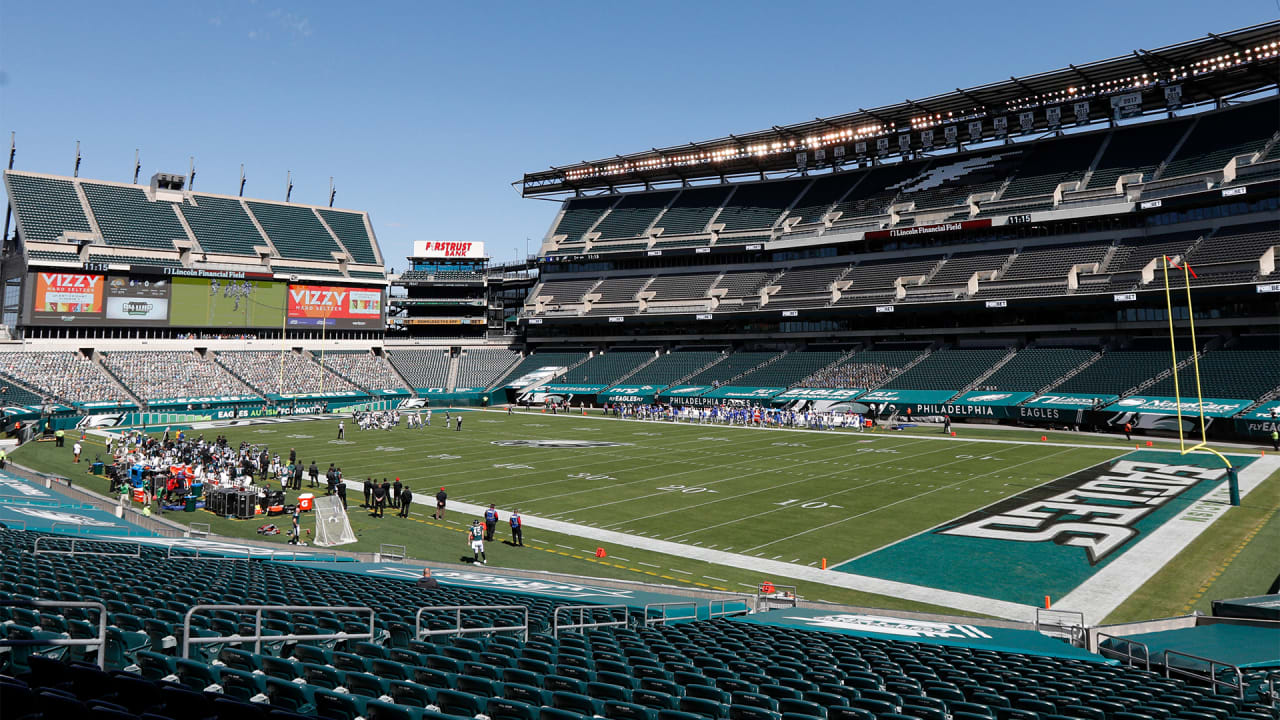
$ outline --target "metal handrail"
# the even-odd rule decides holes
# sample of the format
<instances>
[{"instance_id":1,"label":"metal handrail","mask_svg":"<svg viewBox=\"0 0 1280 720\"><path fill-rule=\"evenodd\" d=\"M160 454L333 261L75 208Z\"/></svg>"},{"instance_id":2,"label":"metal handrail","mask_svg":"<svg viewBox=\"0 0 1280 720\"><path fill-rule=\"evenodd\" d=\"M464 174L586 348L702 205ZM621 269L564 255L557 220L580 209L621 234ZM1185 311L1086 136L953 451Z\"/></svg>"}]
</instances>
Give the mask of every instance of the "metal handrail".
<instances>
[{"instance_id":1,"label":"metal handrail","mask_svg":"<svg viewBox=\"0 0 1280 720\"><path fill-rule=\"evenodd\" d=\"M414 638L418 638L441 635L460 635L505 632L522 632L524 641L529 639L529 610L527 605L452 605L448 606L426 606L418 609L415 616ZM523 613L524 621L522 625L487 627L483 628L462 628L462 614L463 610L516 610ZM422 617L425 612L451 611L455 613L455 627L451 629L435 630L423 630L422 625Z\"/></svg>"},{"instance_id":2,"label":"metal handrail","mask_svg":"<svg viewBox=\"0 0 1280 720\"><path fill-rule=\"evenodd\" d=\"M90 647L97 646L97 663L102 670L106 670L107 610L104 603L91 601L58 601L14 599L0 599L0 606L23 607L86 608L97 609L99 613L99 631L96 639L56 638L33 640L16 640L0 636L0 646L77 646Z\"/></svg>"},{"instance_id":3,"label":"metal handrail","mask_svg":"<svg viewBox=\"0 0 1280 720\"><path fill-rule=\"evenodd\" d=\"M1085 625L1084 614L1078 611L1064 610L1057 610L1036 607L1034 629L1043 634L1049 634L1055 632L1059 634L1065 633L1073 645L1079 646L1085 632Z\"/></svg>"},{"instance_id":4,"label":"metal handrail","mask_svg":"<svg viewBox=\"0 0 1280 720\"><path fill-rule=\"evenodd\" d=\"M211 525L208 523L193 522L189 524L189 535L193 536L198 534L207 538L211 531Z\"/></svg>"},{"instance_id":5,"label":"metal handrail","mask_svg":"<svg viewBox=\"0 0 1280 720\"><path fill-rule=\"evenodd\" d=\"M181 559L186 560L241 560L250 561L253 549L248 546L227 546L216 549L217 552L226 553L232 549L245 551L243 557L237 554L229 555L201 555L202 549L213 553L215 548L209 548L181 546L175 543L168 543L165 560ZM195 553L191 555L174 555L175 548L180 550Z\"/></svg>"},{"instance_id":6,"label":"metal handrail","mask_svg":"<svg viewBox=\"0 0 1280 720\"><path fill-rule=\"evenodd\" d=\"M254 653L260 653L262 640L273 641L324 640L338 639L349 640L374 640L376 613L373 608L348 606L290 606L268 605L223 605L211 604L192 606L185 615L183 625L182 658L189 659L190 645L226 642L241 642L254 641ZM365 633L339 633L262 635L262 612L268 610L272 611L293 612L327 611L332 612L369 612L369 631ZM250 636L238 635L191 638L191 619L199 610L251 611L255 612L255 627L254 634Z\"/></svg>"},{"instance_id":7,"label":"metal handrail","mask_svg":"<svg viewBox=\"0 0 1280 720\"><path fill-rule=\"evenodd\" d=\"M404 545L384 543L380 545L378 556L380 559L388 558L402 560L407 559L407 547Z\"/></svg>"},{"instance_id":8,"label":"metal handrail","mask_svg":"<svg viewBox=\"0 0 1280 720\"><path fill-rule=\"evenodd\" d=\"M27 528L27 524L25 520L18 518L11 518L3 521L4 529L20 529L12 527L12 523L21 523L21 529L25 531Z\"/></svg>"},{"instance_id":9,"label":"metal handrail","mask_svg":"<svg viewBox=\"0 0 1280 720\"><path fill-rule=\"evenodd\" d=\"M750 610L747 600L740 598L733 599L712 599L708 601L708 619L748 614ZM742 603L742 609L729 609L728 604L731 602ZM720 609L715 609L718 604Z\"/></svg>"},{"instance_id":10,"label":"metal handrail","mask_svg":"<svg viewBox=\"0 0 1280 720\"><path fill-rule=\"evenodd\" d=\"M54 522L50 528L50 532L67 532L67 530L59 530L59 527L68 528L72 529L73 534L78 535L82 535L85 527L77 523L59 522Z\"/></svg>"},{"instance_id":11,"label":"metal handrail","mask_svg":"<svg viewBox=\"0 0 1280 720\"><path fill-rule=\"evenodd\" d=\"M285 562L285 561L294 562L301 560L306 561L327 561L338 562L338 556L335 551L304 551L300 557L300 551L296 550L271 550L270 554L263 559Z\"/></svg>"},{"instance_id":12,"label":"metal handrail","mask_svg":"<svg viewBox=\"0 0 1280 720\"><path fill-rule=\"evenodd\" d=\"M132 543L137 552L132 553L101 551L76 550L77 542L95 542L107 544L124 544L117 540L97 540L92 538L76 537L38 536L33 544L32 554L48 553L53 554L84 555L112 557L119 557L140 558L142 547L141 543ZM41 548L41 541L55 542L60 541L69 542L72 547L68 550L64 550L45 548Z\"/></svg>"},{"instance_id":13,"label":"metal handrail","mask_svg":"<svg viewBox=\"0 0 1280 720\"><path fill-rule=\"evenodd\" d=\"M630 610L630 606L618 604L616 605L584 605L562 606L556 607L553 613L552 622L553 638L558 638L559 631L580 630L587 628L625 626L629 623L625 616ZM624 619L594 622L586 622L586 610L616 610L618 609L624 610ZM567 611L576 611L578 615L578 623L559 624L559 618L560 614Z\"/></svg>"},{"instance_id":14,"label":"metal handrail","mask_svg":"<svg viewBox=\"0 0 1280 720\"><path fill-rule=\"evenodd\" d=\"M1212 689L1214 695L1218 695L1218 686L1224 686L1234 689L1237 699L1244 699L1244 684L1242 674L1238 666L1223 662L1174 650L1165 650L1165 676L1167 680L1175 673L1196 679L1207 681ZM1171 656L1181 657L1208 663L1208 671L1207 675L1202 675L1193 670L1173 667ZM1230 670L1234 675L1236 680L1235 684L1225 681L1218 680L1214 667Z\"/></svg>"},{"instance_id":15,"label":"metal handrail","mask_svg":"<svg viewBox=\"0 0 1280 720\"><path fill-rule=\"evenodd\" d=\"M672 602L649 603L644 606L644 625L660 624L665 625L669 620L676 619L697 619L698 603L694 601L676 601ZM692 614L691 618L685 616L671 617L668 613L668 608L692 608ZM657 609L661 614L655 618L650 617L650 609Z\"/></svg>"},{"instance_id":16,"label":"metal handrail","mask_svg":"<svg viewBox=\"0 0 1280 720\"><path fill-rule=\"evenodd\" d=\"M1150 670L1150 649L1146 644L1128 639L1123 637L1099 632L1097 636L1097 653L1103 656L1125 661L1128 666L1135 666L1140 663L1144 670ZM1103 647L1104 639L1119 640L1124 650ZM1141 648L1142 654L1137 656L1133 651L1134 648Z\"/></svg>"}]
</instances>

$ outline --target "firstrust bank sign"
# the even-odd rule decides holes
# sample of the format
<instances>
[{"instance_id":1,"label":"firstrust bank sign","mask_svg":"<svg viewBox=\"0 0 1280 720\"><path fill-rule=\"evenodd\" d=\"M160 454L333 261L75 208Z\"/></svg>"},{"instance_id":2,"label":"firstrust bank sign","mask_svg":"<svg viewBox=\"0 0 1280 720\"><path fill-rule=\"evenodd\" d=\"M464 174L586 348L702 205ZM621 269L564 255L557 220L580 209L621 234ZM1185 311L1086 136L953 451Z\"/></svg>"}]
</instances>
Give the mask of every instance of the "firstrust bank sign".
<instances>
[{"instance_id":1,"label":"firstrust bank sign","mask_svg":"<svg viewBox=\"0 0 1280 720\"><path fill-rule=\"evenodd\" d=\"M414 241L414 258L463 258L480 259L485 257L483 242Z\"/></svg>"}]
</instances>

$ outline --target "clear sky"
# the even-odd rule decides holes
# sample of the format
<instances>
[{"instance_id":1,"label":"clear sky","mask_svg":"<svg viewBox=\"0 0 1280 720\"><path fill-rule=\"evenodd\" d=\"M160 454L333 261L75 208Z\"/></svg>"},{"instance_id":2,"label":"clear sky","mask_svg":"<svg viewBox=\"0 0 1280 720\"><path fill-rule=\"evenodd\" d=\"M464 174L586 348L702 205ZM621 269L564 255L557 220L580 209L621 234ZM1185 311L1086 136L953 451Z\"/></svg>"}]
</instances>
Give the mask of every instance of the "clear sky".
<instances>
[{"instance_id":1,"label":"clear sky","mask_svg":"<svg viewBox=\"0 0 1280 720\"><path fill-rule=\"evenodd\" d=\"M246 196L283 200L288 169L298 202L325 203L331 174L337 185L337 206L369 210L389 265L402 267L413 240L482 240L495 260L519 257L546 233L557 205L524 198L510 185L526 171L812 119L1105 58L1266 21L1280 17L1280 0L1124 2L1085 0L1064 3L668 1L622 2L301 2L286 0L75 2L0 0L0 131L17 131L18 169L70 175L76 139L82 141L82 176L119 181L131 179L135 147L141 151L143 181L156 171L187 173L189 156L196 156L196 190L235 194L241 162L246 166Z\"/></svg>"}]
</instances>

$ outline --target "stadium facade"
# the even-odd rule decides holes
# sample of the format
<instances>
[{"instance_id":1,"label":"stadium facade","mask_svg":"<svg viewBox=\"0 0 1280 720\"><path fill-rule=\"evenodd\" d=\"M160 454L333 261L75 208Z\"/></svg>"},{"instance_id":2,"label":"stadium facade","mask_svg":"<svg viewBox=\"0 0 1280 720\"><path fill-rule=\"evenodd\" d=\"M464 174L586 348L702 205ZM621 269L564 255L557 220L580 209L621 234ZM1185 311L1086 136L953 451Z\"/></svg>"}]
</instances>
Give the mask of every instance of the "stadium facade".
<instances>
[{"instance_id":1,"label":"stadium facade","mask_svg":"<svg viewBox=\"0 0 1280 720\"><path fill-rule=\"evenodd\" d=\"M368 213L191 191L181 176L157 175L147 187L11 170L4 175L16 231L5 244L5 322L19 337L6 356L7 404L31 409L42 401L82 412L93 402L145 411L203 395L232 398L245 413L289 404L303 410L395 401L501 402L550 396L586 401L801 404L853 402L890 411L1055 424L1145 423L1166 430L1202 367L1204 407L1221 419L1214 432L1267 434L1280 385L1280 278L1274 270L1280 223L1280 104L1276 96L1280 24L1270 23L1162 48L842 116L527 174L520 183L525 195L564 198L535 258L525 266L490 267L480 242L419 242L405 272L390 277ZM139 366L206 379L201 388L147 381ZM1190 337L1186 293L1165 295L1166 269L1173 288L1189 282L1199 336ZM42 349L66 354L35 363L21 353Z\"/></svg>"}]
</instances>

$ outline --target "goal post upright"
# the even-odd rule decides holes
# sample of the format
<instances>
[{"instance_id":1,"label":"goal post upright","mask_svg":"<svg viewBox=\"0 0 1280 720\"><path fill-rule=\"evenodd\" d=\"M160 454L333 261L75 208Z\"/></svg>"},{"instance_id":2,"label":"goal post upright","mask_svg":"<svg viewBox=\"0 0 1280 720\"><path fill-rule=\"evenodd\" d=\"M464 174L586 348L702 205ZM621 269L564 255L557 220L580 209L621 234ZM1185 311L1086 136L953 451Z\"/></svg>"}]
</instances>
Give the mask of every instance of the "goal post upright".
<instances>
[{"instance_id":1,"label":"goal post upright","mask_svg":"<svg viewBox=\"0 0 1280 720\"><path fill-rule=\"evenodd\" d=\"M1169 331L1170 346L1175 395L1175 407L1180 448L1180 455L1201 451L1213 454L1222 460L1227 470L1231 506L1238 506L1240 502L1238 478L1234 467L1228 458L1220 452L1210 447L1207 440L1207 423L1204 411L1204 403L1200 370L1198 360L1198 347L1195 329L1195 320L1190 287L1191 271L1184 257L1181 262L1183 273L1192 348L1193 371L1195 379L1197 404L1200 423L1200 442L1187 449L1182 423L1183 418L1175 334L1172 304L1172 294L1169 278L1169 259L1167 255L1162 255L1163 270Z\"/></svg>"}]
</instances>

